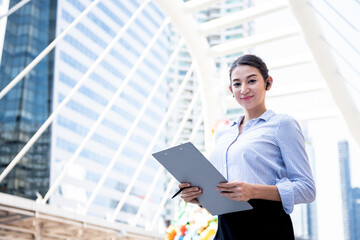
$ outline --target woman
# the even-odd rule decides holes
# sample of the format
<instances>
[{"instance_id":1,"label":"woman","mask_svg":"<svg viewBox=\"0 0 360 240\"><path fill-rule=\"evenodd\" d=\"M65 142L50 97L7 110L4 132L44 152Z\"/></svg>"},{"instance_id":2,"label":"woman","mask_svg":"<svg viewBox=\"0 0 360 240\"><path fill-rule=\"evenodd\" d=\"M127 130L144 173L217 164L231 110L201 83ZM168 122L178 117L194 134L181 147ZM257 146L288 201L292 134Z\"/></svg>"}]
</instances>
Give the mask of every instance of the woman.
<instances>
[{"instance_id":1,"label":"woman","mask_svg":"<svg viewBox=\"0 0 360 240\"><path fill-rule=\"evenodd\" d=\"M215 139L215 148L210 157L210 161L227 179L228 183L219 183L217 189L224 196L237 201L247 201L253 206L252 210L231 213L218 216L218 228L215 240L264 239L294 239L292 223L289 215L293 210L294 204L312 202L315 198L315 186L304 145L304 139L298 122L290 116L282 114L276 114L272 111L265 108L265 93L271 89L273 81L272 77L268 75L268 70L265 63L258 57L254 55L243 55L234 62L230 69L230 84L229 88L235 99L244 108L244 114L231 127L217 132ZM181 197L186 202L199 204L197 199L201 194L201 189L195 186L182 190ZM180 183L179 188L190 187L191 183Z\"/></svg>"}]
</instances>

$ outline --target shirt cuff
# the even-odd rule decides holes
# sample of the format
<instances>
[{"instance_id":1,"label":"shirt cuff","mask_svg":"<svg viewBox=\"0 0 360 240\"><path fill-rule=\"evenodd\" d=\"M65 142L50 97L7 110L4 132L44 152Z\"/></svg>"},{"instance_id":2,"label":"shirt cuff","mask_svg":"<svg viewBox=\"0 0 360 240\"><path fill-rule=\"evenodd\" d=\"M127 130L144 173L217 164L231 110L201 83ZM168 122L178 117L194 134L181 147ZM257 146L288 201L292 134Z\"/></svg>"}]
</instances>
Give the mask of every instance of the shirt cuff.
<instances>
[{"instance_id":1,"label":"shirt cuff","mask_svg":"<svg viewBox=\"0 0 360 240\"><path fill-rule=\"evenodd\" d=\"M276 185L278 189L281 199L284 211L288 214L289 214L293 211L294 207L294 194L292 185L291 181L287 178L283 178L279 180L277 180Z\"/></svg>"}]
</instances>

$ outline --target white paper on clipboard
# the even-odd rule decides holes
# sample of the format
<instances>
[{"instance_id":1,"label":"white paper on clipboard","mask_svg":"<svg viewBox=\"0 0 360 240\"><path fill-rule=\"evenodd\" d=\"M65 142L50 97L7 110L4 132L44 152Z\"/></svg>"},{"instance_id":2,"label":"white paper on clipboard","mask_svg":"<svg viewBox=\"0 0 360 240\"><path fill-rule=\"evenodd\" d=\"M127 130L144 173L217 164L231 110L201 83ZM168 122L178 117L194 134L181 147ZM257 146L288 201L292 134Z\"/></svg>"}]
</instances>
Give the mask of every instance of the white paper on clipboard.
<instances>
[{"instance_id":1,"label":"white paper on clipboard","mask_svg":"<svg viewBox=\"0 0 360 240\"><path fill-rule=\"evenodd\" d=\"M247 202L243 202L232 200L224 196L220 195L220 192L216 190L218 183L227 181L225 177L214 167L192 143L188 142L156 153L151 154L180 182L189 182L193 186L199 186L202 190L202 194L198 197L199 203L203 206L213 215L217 215L240 211L249 210L253 207Z\"/></svg>"}]
</instances>

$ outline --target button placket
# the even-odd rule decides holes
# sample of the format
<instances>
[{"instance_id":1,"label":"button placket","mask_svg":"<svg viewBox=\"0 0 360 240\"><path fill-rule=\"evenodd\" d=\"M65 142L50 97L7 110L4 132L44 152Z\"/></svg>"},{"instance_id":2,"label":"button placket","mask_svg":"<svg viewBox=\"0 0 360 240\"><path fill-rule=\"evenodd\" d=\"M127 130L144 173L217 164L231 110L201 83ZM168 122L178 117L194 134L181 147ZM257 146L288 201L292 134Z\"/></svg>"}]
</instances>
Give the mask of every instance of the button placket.
<instances>
[{"instance_id":1,"label":"button placket","mask_svg":"<svg viewBox=\"0 0 360 240\"><path fill-rule=\"evenodd\" d=\"M228 167L227 169L228 161L228 152L230 147L236 142L240 135L240 134L237 133L236 136L234 133L235 138L229 145L226 150L225 156L224 169L225 167L226 176L225 176L227 180L229 179L228 174Z\"/></svg>"}]
</instances>

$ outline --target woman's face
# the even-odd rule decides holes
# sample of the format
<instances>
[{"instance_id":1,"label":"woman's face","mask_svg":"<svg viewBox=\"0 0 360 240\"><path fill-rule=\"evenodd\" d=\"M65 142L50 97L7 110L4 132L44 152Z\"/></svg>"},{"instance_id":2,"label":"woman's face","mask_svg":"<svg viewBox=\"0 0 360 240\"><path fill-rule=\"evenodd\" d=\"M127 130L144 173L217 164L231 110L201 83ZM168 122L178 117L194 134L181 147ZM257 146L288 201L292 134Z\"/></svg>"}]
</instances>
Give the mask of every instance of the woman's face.
<instances>
[{"instance_id":1,"label":"woman's face","mask_svg":"<svg viewBox=\"0 0 360 240\"><path fill-rule=\"evenodd\" d=\"M255 110L258 108L265 108L265 101L266 85L264 80L260 72L257 68L251 66L245 65L240 65L233 70L231 74L231 85L229 86L230 90L233 94L237 102L246 110ZM267 80L270 84L267 90L269 90L271 86L272 80L270 76Z\"/></svg>"}]
</instances>

